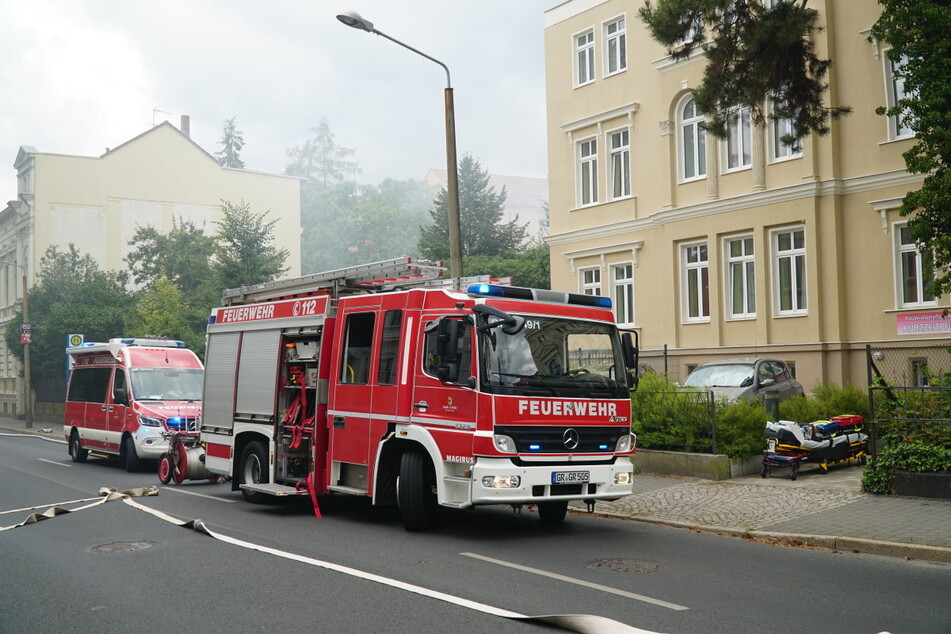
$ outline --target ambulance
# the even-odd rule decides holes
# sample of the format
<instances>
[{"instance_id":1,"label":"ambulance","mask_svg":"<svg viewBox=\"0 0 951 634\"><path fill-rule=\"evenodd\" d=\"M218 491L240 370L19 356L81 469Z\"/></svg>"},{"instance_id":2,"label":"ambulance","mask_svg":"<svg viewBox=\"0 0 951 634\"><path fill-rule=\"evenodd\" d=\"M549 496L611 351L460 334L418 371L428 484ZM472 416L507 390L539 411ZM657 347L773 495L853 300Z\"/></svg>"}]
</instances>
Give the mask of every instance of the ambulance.
<instances>
[{"instance_id":1,"label":"ambulance","mask_svg":"<svg viewBox=\"0 0 951 634\"><path fill-rule=\"evenodd\" d=\"M116 338L104 343L89 343L65 349L71 364L65 407L64 431L69 454L74 462L84 462L90 453L104 457L120 458L129 472L140 470L142 460L159 458L169 448L162 432L177 431L198 433L201 416L201 397L204 371L202 361L180 341L161 339Z\"/></svg>"}]
</instances>

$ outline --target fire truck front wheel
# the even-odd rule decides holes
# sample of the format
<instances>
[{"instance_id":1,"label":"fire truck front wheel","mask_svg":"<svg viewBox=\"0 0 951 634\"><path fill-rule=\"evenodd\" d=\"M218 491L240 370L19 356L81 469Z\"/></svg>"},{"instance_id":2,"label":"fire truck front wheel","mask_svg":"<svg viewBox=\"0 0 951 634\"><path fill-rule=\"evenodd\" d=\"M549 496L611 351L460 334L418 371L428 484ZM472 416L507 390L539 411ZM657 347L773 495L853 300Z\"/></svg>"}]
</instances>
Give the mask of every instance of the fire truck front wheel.
<instances>
[{"instance_id":1,"label":"fire truck front wheel","mask_svg":"<svg viewBox=\"0 0 951 634\"><path fill-rule=\"evenodd\" d=\"M400 474L397 483L398 502L404 527L408 531L418 531L427 529L431 525L435 504L435 498L433 494L433 489L435 482L434 470L427 456L420 452L410 451L402 455L400 467Z\"/></svg>"},{"instance_id":2,"label":"fire truck front wheel","mask_svg":"<svg viewBox=\"0 0 951 634\"><path fill-rule=\"evenodd\" d=\"M267 452L260 441L251 441L245 447L241 454L238 473L239 477L239 484L258 484L267 483L268 479L267 470ZM242 489L242 494L246 501L257 504L263 501L263 494Z\"/></svg>"},{"instance_id":3,"label":"fire truck front wheel","mask_svg":"<svg viewBox=\"0 0 951 634\"><path fill-rule=\"evenodd\" d=\"M538 505L538 512L540 521L547 524L556 524L562 522L565 518L568 506L568 501L551 501L549 502L540 502Z\"/></svg>"}]
</instances>

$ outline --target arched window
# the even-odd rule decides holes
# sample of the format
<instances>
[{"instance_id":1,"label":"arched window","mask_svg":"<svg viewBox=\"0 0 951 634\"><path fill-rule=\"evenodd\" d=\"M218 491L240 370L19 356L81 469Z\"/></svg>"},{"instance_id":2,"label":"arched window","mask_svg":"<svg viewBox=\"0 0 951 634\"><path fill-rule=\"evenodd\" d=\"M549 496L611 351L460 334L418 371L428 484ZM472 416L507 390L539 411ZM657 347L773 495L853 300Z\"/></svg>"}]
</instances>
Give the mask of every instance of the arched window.
<instances>
[{"instance_id":1,"label":"arched window","mask_svg":"<svg viewBox=\"0 0 951 634\"><path fill-rule=\"evenodd\" d=\"M700 126L703 120L703 116L692 97L685 101L679 111L679 119L681 171L682 180L687 181L701 178L706 175L705 144L705 132Z\"/></svg>"}]
</instances>

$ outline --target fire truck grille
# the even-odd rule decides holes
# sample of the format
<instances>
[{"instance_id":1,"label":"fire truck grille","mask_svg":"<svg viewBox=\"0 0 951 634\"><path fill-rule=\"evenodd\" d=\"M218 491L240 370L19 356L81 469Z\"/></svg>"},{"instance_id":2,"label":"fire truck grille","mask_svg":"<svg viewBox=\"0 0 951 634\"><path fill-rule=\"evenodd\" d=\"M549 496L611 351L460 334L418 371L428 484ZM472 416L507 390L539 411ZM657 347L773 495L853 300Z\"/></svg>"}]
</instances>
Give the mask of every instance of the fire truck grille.
<instances>
[{"instance_id":1,"label":"fire truck grille","mask_svg":"<svg viewBox=\"0 0 951 634\"><path fill-rule=\"evenodd\" d=\"M522 454L542 453L601 453L614 451L620 437L630 431L624 426L497 426L494 433L511 437L514 441L518 452Z\"/></svg>"},{"instance_id":2,"label":"fire truck grille","mask_svg":"<svg viewBox=\"0 0 951 634\"><path fill-rule=\"evenodd\" d=\"M199 432L199 418L174 417L167 419L166 424L168 431L193 432Z\"/></svg>"}]
</instances>

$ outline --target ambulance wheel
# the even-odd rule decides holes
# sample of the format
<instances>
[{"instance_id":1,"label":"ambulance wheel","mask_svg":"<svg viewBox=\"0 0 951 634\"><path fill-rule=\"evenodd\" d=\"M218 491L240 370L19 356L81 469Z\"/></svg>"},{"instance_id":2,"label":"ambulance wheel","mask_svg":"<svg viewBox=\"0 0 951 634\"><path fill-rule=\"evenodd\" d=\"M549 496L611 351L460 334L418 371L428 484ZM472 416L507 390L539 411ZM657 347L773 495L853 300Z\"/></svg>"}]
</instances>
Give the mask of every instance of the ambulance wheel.
<instances>
[{"instance_id":1,"label":"ambulance wheel","mask_svg":"<svg viewBox=\"0 0 951 634\"><path fill-rule=\"evenodd\" d=\"M547 524L556 524L562 522L565 518L568 506L568 501L551 501L549 502L542 502L538 504L538 511L540 522Z\"/></svg>"},{"instance_id":2,"label":"ambulance wheel","mask_svg":"<svg viewBox=\"0 0 951 634\"><path fill-rule=\"evenodd\" d=\"M253 441L246 445L241 455L238 474L239 484L263 484L268 482L267 467L267 453L261 442ZM264 500L264 494L242 489L242 494L246 501L257 504Z\"/></svg>"},{"instance_id":3,"label":"ambulance wheel","mask_svg":"<svg viewBox=\"0 0 951 634\"><path fill-rule=\"evenodd\" d=\"M769 468L765 466L761 470L760 474L762 478L767 478L769 475Z\"/></svg>"},{"instance_id":4,"label":"ambulance wheel","mask_svg":"<svg viewBox=\"0 0 951 634\"><path fill-rule=\"evenodd\" d=\"M138 472L141 468L141 461L136 452L134 444L131 437L127 436L123 439L122 450L122 455L124 460L126 472Z\"/></svg>"},{"instance_id":5,"label":"ambulance wheel","mask_svg":"<svg viewBox=\"0 0 951 634\"><path fill-rule=\"evenodd\" d=\"M82 447L78 432L74 431L71 435L68 447L69 454L71 457L72 461L79 463L85 462L88 456L88 450Z\"/></svg>"},{"instance_id":6,"label":"ambulance wheel","mask_svg":"<svg viewBox=\"0 0 951 634\"><path fill-rule=\"evenodd\" d=\"M792 464L791 471L791 475L790 473L791 480L795 481L798 477L799 469L800 466L798 462Z\"/></svg>"},{"instance_id":7,"label":"ambulance wheel","mask_svg":"<svg viewBox=\"0 0 951 634\"><path fill-rule=\"evenodd\" d=\"M434 483L434 475L428 459L423 453L410 451L403 454L401 460L399 477L397 481L397 492L398 502L405 530L413 532L427 529L431 524L435 502L432 490Z\"/></svg>"},{"instance_id":8,"label":"ambulance wheel","mask_svg":"<svg viewBox=\"0 0 951 634\"><path fill-rule=\"evenodd\" d=\"M166 485L171 481L174 468L173 460L169 454L163 454L160 459L158 467L158 475L161 483Z\"/></svg>"}]
</instances>

